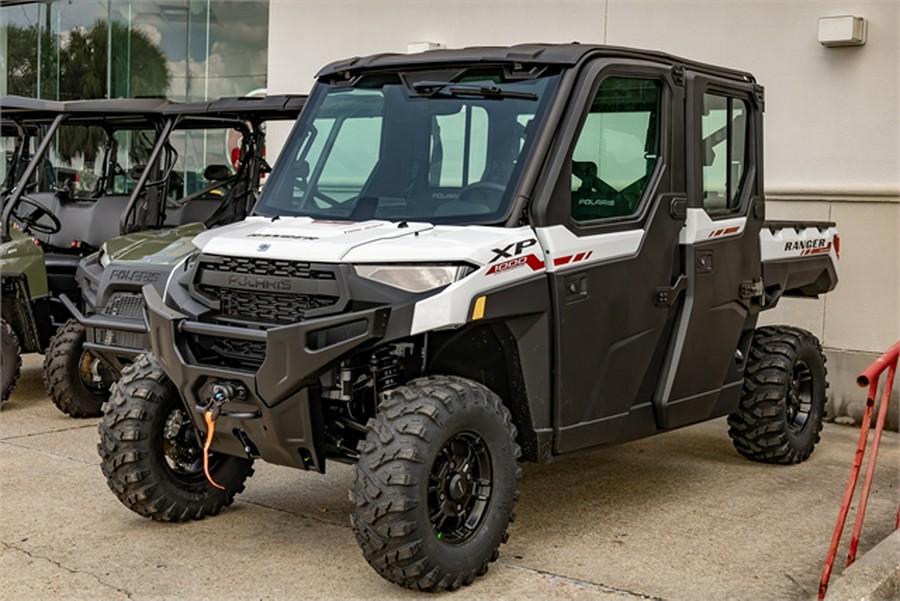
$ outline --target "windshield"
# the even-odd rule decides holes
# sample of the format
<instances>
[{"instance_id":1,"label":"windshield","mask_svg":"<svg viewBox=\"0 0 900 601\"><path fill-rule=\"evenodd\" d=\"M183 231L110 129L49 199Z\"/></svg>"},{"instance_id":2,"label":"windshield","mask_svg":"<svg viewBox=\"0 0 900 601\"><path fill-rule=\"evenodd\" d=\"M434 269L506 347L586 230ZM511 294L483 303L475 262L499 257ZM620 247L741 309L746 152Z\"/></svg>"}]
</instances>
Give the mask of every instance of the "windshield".
<instances>
[{"instance_id":1,"label":"windshield","mask_svg":"<svg viewBox=\"0 0 900 601\"><path fill-rule=\"evenodd\" d=\"M504 218L522 168L530 154L537 128L558 78L556 74L506 80L500 68L493 72L471 73L460 68L452 75L429 73L382 74L360 79L352 87L319 83L254 211L263 215L302 215L320 219L359 220L369 219L412 220L445 223L489 223Z\"/></svg>"}]
</instances>

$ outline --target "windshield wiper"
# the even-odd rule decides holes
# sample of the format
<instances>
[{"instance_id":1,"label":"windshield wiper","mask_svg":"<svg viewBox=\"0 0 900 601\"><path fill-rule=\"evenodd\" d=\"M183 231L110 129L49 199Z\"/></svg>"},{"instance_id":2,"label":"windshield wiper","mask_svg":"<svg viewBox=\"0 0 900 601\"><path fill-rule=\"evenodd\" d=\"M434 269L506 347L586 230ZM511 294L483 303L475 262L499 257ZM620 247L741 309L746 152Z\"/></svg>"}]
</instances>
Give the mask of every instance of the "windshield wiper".
<instances>
[{"instance_id":1,"label":"windshield wiper","mask_svg":"<svg viewBox=\"0 0 900 601\"><path fill-rule=\"evenodd\" d=\"M478 86L456 85L450 82L420 81L412 84L412 88L417 92L428 97L450 97L477 96L490 99L501 99L505 98L529 100L537 100L538 96L531 92L527 92L511 90L505 90L496 86Z\"/></svg>"}]
</instances>

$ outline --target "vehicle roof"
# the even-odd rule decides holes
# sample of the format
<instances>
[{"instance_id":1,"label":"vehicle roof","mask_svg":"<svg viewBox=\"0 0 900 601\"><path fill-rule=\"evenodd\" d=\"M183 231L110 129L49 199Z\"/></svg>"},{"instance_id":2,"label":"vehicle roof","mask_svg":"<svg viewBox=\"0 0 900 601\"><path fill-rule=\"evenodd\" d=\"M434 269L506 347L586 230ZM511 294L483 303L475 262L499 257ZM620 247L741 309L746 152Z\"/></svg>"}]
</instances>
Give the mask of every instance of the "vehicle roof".
<instances>
[{"instance_id":1,"label":"vehicle roof","mask_svg":"<svg viewBox=\"0 0 900 601\"><path fill-rule=\"evenodd\" d=\"M617 58L638 59L673 65L677 65L727 78L750 82L756 82L752 74L734 69L698 62L657 51L604 45L573 43L565 44L523 44L505 47L470 47L459 49L449 49L433 50L415 54L390 53L350 58L333 62L317 72L316 78L326 78L342 73L423 68L437 65L510 64L574 66L589 55Z\"/></svg>"},{"instance_id":2,"label":"vehicle roof","mask_svg":"<svg viewBox=\"0 0 900 601\"><path fill-rule=\"evenodd\" d=\"M59 101L13 96L0 97L0 112L4 118L20 121L51 121L60 114L66 115L66 123L112 124L122 126L151 127L155 116L157 120L163 116L163 109L171 103L165 99L136 98L126 99L93 99L66 101Z\"/></svg>"},{"instance_id":3,"label":"vehicle roof","mask_svg":"<svg viewBox=\"0 0 900 601\"><path fill-rule=\"evenodd\" d=\"M167 117L182 116L193 121L196 117L198 126L204 122L199 119L205 119L208 126L216 126L208 121L217 119L266 121L271 120L292 120L296 118L305 102L307 95L272 95L262 96L223 97L217 100L188 103L171 103L165 108L164 113ZM182 124L181 127L191 126Z\"/></svg>"},{"instance_id":4,"label":"vehicle roof","mask_svg":"<svg viewBox=\"0 0 900 601\"><path fill-rule=\"evenodd\" d=\"M11 119L15 120L26 119L40 120L47 119L51 120L57 115L61 113L63 103L56 101L32 98L13 95L9 95L0 97L0 113L3 119Z\"/></svg>"}]
</instances>

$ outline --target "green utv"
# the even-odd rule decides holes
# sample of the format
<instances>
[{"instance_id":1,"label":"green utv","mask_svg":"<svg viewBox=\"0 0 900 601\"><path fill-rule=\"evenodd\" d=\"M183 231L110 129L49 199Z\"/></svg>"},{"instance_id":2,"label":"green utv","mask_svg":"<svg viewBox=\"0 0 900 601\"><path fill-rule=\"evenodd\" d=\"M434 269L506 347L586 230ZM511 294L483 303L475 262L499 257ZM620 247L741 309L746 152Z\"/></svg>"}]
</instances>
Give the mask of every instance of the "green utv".
<instances>
[{"instance_id":1,"label":"green utv","mask_svg":"<svg viewBox=\"0 0 900 601\"><path fill-rule=\"evenodd\" d=\"M9 157L3 191L2 223L0 229L0 280L2 284L2 383L2 401L8 397L20 372L20 352L41 352L69 313L59 300L61 294L78 292L74 276L78 261L108 239L119 234L119 217L128 206L138 202L134 180L139 174L131 167L139 163L161 127L165 100L96 100L59 102L9 96L0 99L3 121L19 131Z\"/></svg>"},{"instance_id":2,"label":"green utv","mask_svg":"<svg viewBox=\"0 0 900 601\"><path fill-rule=\"evenodd\" d=\"M29 121L25 114L20 114L16 120L8 119L0 119L0 136L2 136L2 160L0 166L3 170L0 186L0 208L29 161L34 138L38 135L39 127ZM14 332L5 320L0 319L0 327L2 342L0 361L0 382L2 382L2 396L0 402L8 397L14 387L21 365L17 342ZM4 107L0 107L0 113L5 113Z\"/></svg>"},{"instance_id":3,"label":"green utv","mask_svg":"<svg viewBox=\"0 0 900 601\"><path fill-rule=\"evenodd\" d=\"M264 123L276 120L294 121L302 108L305 96L285 95L281 96L224 98L214 101L169 106L163 110L164 126L148 157L149 172L159 172L161 181L174 183L180 198L151 206L137 222L131 209L120 217L123 235L105 241L97 252L83 259L78 267L76 279L81 294L62 293L59 298L72 315L51 340L44 361L44 382L57 408L74 417L99 416L110 385L134 356L148 349L141 287L150 283L161 291L173 266L195 250L190 239L211 227L240 221L256 201L261 179L270 170L264 159Z\"/></svg>"}]
</instances>

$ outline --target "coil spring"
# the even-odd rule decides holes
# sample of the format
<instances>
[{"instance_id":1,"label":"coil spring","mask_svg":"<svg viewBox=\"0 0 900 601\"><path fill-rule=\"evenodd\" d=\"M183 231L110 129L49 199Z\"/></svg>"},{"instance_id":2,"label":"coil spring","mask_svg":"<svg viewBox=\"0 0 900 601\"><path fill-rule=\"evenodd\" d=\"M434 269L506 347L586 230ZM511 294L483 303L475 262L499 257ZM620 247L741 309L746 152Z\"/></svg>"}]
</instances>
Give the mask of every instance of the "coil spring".
<instances>
[{"instance_id":1,"label":"coil spring","mask_svg":"<svg viewBox=\"0 0 900 601\"><path fill-rule=\"evenodd\" d=\"M370 357L369 364L369 370L373 377L376 395L396 387L399 383L400 369L400 364L398 358L392 352L390 348L385 347L374 351Z\"/></svg>"}]
</instances>

